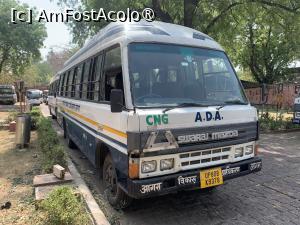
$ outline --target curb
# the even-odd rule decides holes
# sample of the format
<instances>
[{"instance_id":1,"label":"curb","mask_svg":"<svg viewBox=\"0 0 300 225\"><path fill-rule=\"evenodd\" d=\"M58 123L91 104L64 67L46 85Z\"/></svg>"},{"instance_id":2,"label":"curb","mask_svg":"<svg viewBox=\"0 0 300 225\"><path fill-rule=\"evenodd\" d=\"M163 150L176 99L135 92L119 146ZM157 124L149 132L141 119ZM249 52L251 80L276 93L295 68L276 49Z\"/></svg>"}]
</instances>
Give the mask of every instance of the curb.
<instances>
[{"instance_id":1,"label":"curb","mask_svg":"<svg viewBox=\"0 0 300 225\"><path fill-rule=\"evenodd\" d=\"M77 187L78 185L78 189L81 193L84 198L87 205L92 215L95 224L98 225L110 225L110 224L94 198L91 192L84 181L81 177L75 166L68 156L67 163L68 161L68 167L74 179L74 182Z\"/></svg>"},{"instance_id":2,"label":"curb","mask_svg":"<svg viewBox=\"0 0 300 225\"><path fill-rule=\"evenodd\" d=\"M110 225L110 224L94 198L91 191L90 190L81 176L76 167L67 154L67 158L68 168L74 180L74 184L75 184L82 195L90 212L93 219L94 224L97 225ZM55 131L57 132L58 136L62 136L60 134L60 130L58 129L62 129L58 125L53 127ZM45 117L49 117L48 116L44 114L44 113L40 106L42 115ZM53 126L53 122L52 125Z\"/></svg>"},{"instance_id":3,"label":"curb","mask_svg":"<svg viewBox=\"0 0 300 225\"><path fill-rule=\"evenodd\" d=\"M278 130L270 131L260 131L260 134L275 134L280 133L278 134L283 133L287 133L296 132L300 132L300 128L295 128L293 129Z\"/></svg>"}]
</instances>

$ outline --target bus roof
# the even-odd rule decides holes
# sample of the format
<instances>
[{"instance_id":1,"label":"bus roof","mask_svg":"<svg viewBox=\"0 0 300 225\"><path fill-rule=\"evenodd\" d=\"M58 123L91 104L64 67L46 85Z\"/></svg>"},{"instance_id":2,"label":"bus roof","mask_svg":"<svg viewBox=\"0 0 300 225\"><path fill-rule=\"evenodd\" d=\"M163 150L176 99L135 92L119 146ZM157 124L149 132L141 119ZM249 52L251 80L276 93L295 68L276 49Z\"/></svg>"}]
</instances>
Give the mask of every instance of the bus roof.
<instances>
[{"instance_id":1,"label":"bus roof","mask_svg":"<svg viewBox=\"0 0 300 225\"><path fill-rule=\"evenodd\" d=\"M153 22L142 21L138 22L117 22L111 23L102 29L94 36L78 51L68 60L65 62L63 71L83 60L97 53L97 51L102 50L100 46L113 44L116 39L120 42L126 43L135 42L147 42L168 43L200 47L209 48L224 51L220 45L210 37L207 35L194 29L179 25L156 21Z\"/></svg>"}]
</instances>

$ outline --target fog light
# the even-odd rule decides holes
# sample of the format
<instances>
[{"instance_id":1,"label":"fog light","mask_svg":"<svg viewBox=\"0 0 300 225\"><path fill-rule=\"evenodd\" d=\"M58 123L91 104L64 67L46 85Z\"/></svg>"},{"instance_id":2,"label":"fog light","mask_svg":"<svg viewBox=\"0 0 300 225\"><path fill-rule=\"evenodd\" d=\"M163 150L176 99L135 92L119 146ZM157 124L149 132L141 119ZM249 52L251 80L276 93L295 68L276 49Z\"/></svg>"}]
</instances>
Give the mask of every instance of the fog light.
<instances>
[{"instance_id":1,"label":"fog light","mask_svg":"<svg viewBox=\"0 0 300 225\"><path fill-rule=\"evenodd\" d=\"M240 157L244 156L243 155L243 147L237 147L239 148L235 148L235 158Z\"/></svg>"},{"instance_id":2,"label":"fog light","mask_svg":"<svg viewBox=\"0 0 300 225\"><path fill-rule=\"evenodd\" d=\"M173 168L174 166L174 158L169 158L171 159L162 159L160 162L160 169L161 171L165 170L169 170Z\"/></svg>"},{"instance_id":3,"label":"fog light","mask_svg":"<svg viewBox=\"0 0 300 225\"><path fill-rule=\"evenodd\" d=\"M245 147L245 155L249 155L253 153L254 152L253 145L249 145Z\"/></svg>"},{"instance_id":4,"label":"fog light","mask_svg":"<svg viewBox=\"0 0 300 225\"><path fill-rule=\"evenodd\" d=\"M146 161L142 162L141 168L141 172L144 173L149 173L155 171L156 169L157 164L155 160L151 160L153 161Z\"/></svg>"}]
</instances>

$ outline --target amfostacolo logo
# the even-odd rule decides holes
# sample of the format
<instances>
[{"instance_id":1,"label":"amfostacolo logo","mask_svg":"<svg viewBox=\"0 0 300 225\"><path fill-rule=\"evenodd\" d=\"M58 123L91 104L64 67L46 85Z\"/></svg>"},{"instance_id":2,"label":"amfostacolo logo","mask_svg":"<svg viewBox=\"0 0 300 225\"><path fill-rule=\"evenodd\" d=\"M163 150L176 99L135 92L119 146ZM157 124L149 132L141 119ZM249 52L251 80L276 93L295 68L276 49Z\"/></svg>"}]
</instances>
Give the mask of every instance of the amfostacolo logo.
<instances>
[{"instance_id":1,"label":"amfostacolo logo","mask_svg":"<svg viewBox=\"0 0 300 225\"><path fill-rule=\"evenodd\" d=\"M168 124L168 114L164 114L162 115L149 115L146 117L146 121L147 125L151 126L154 125Z\"/></svg>"},{"instance_id":2,"label":"amfostacolo logo","mask_svg":"<svg viewBox=\"0 0 300 225\"><path fill-rule=\"evenodd\" d=\"M196 113L195 122L212 121L222 120L224 118L220 115L220 111L212 112L206 111L208 112L202 112L202 116L200 112L198 112Z\"/></svg>"}]
</instances>

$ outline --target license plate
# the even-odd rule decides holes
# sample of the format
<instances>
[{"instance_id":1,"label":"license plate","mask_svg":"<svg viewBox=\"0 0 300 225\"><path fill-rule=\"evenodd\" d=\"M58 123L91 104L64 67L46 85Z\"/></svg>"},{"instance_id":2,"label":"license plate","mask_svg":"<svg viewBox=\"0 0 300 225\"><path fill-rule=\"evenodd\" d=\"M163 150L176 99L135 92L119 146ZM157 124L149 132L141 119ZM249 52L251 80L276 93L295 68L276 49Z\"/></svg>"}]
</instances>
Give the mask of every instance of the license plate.
<instances>
[{"instance_id":1,"label":"license plate","mask_svg":"<svg viewBox=\"0 0 300 225\"><path fill-rule=\"evenodd\" d=\"M222 171L220 167L216 168L214 168L200 171L200 186L201 188L205 188L219 185L223 184L223 178Z\"/></svg>"}]
</instances>

